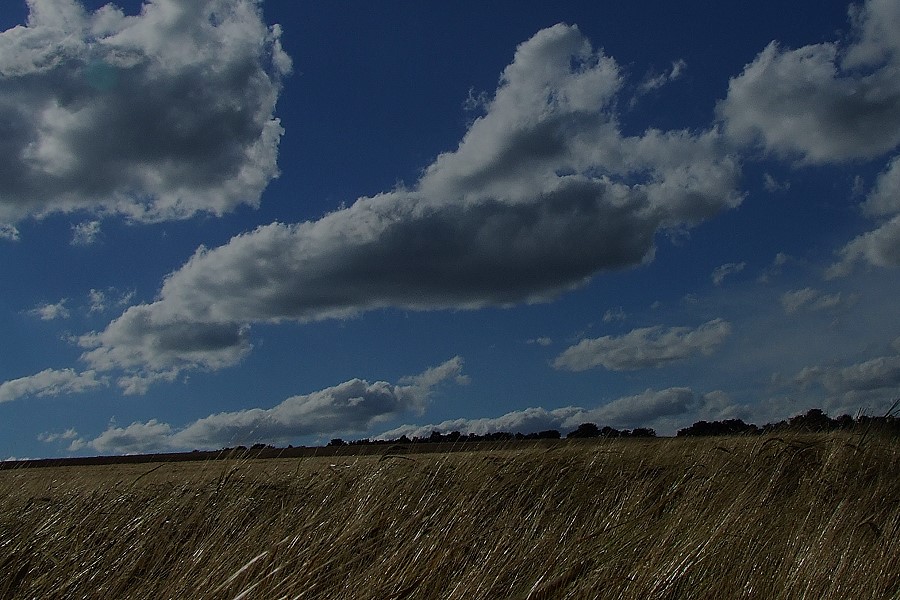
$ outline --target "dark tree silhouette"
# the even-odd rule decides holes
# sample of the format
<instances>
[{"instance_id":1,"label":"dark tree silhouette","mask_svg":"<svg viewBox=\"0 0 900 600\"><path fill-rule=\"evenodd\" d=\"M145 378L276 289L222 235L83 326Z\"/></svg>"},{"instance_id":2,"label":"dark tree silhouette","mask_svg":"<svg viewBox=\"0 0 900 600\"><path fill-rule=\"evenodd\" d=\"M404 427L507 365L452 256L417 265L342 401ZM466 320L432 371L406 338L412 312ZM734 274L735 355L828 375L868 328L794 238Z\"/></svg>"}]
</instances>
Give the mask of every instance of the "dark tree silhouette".
<instances>
[{"instance_id":1,"label":"dark tree silhouette","mask_svg":"<svg viewBox=\"0 0 900 600\"><path fill-rule=\"evenodd\" d=\"M815 408L809 410L806 414L796 416L791 418L788 423L791 429L814 432L818 432L831 430L833 422L821 409Z\"/></svg>"},{"instance_id":2,"label":"dark tree silhouette","mask_svg":"<svg viewBox=\"0 0 900 600\"><path fill-rule=\"evenodd\" d=\"M631 437L656 437L656 433L654 429L650 428L635 428L631 433Z\"/></svg>"},{"instance_id":3,"label":"dark tree silhouette","mask_svg":"<svg viewBox=\"0 0 900 600\"><path fill-rule=\"evenodd\" d=\"M599 428L595 423L583 423L577 427L577 429L567 434L566 438L591 438L598 437L602 434Z\"/></svg>"},{"instance_id":4,"label":"dark tree silhouette","mask_svg":"<svg viewBox=\"0 0 900 600\"><path fill-rule=\"evenodd\" d=\"M703 421L699 421L687 428L682 429L677 432L677 436L705 436L732 435L751 434L756 433L758 429L756 425L746 423L740 419L727 419L729 420L711 422Z\"/></svg>"}]
</instances>

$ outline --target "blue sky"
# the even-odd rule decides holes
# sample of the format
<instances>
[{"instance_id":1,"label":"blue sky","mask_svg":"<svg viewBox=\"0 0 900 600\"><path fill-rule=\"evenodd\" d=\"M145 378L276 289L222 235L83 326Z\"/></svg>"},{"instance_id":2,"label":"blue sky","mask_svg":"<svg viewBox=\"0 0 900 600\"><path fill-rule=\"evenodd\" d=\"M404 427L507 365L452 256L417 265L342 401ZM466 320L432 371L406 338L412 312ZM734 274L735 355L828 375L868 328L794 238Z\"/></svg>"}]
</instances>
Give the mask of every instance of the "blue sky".
<instances>
[{"instance_id":1,"label":"blue sky","mask_svg":"<svg viewBox=\"0 0 900 600\"><path fill-rule=\"evenodd\" d=\"M741 418L763 424L819 406L831 414L885 411L900 388L900 322L896 300L900 259L900 5L894 1L777 3L569 3L564 7L516 2L430 4L227 0L124 2L119 6L66 0L6 4L0 16L0 377L0 457L37 457L219 448L243 443L316 444L332 439L426 434L433 429L465 431L571 429L586 421L617 427L653 427L665 435L701 419Z\"/></svg>"}]
</instances>

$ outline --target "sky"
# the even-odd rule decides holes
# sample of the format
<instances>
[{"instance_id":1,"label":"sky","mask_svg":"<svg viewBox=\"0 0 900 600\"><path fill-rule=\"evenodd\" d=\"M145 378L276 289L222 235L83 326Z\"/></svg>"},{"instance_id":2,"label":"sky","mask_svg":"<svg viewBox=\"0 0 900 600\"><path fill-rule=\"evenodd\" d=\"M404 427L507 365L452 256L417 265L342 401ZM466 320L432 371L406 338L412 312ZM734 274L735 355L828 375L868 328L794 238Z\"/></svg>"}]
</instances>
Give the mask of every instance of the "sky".
<instances>
[{"instance_id":1,"label":"sky","mask_svg":"<svg viewBox=\"0 0 900 600\"><path fill-rule=\"evenodd\" d=\"M763 425L819 407L831 415L883 414L900 394L900 7L896 0L763 2L497 2L407 3L180 0L122 1L30 0L3 3L0 27L0 459L214 449L261 442L281 446L447 432L573 430L584 421L619 428L649 427L666 436L699 420L738 418Z\"/></svg>"}]
</instances>

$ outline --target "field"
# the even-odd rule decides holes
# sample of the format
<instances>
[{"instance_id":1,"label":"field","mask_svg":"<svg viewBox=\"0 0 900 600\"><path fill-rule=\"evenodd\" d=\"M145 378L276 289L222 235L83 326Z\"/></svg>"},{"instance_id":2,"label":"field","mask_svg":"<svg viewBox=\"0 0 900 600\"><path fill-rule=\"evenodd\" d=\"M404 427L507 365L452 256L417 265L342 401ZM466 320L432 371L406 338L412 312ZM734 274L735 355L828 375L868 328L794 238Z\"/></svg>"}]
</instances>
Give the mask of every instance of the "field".
<instances>
[{"instance_id":1,"label":"field","mask_svg":"<svg viewBox=\"0 0 900 600\"><path fill-rule=\"evenodd\" d=\"M409 453L403 448L377 448L377 454L15 469L0 471L0 598L392 599L413 598L497 599L604 598L900 598L900 441L889 437L832 434L711 438L587 440L482 444L472 451Z\"/></svg>"}]
</instances>

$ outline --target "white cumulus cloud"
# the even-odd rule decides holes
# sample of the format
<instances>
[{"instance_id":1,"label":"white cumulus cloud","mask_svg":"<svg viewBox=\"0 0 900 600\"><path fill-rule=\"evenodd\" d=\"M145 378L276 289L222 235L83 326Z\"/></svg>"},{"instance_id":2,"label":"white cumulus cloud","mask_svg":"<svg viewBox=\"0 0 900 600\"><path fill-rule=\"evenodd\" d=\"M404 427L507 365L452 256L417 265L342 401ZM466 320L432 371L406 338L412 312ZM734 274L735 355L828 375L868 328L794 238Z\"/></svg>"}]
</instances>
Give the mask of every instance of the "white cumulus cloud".
<instances>
[{"instance_id":1,"label":"white cumulus cloud","mask_svg":"<svg viewBox=\"0 0 900 600\"><path fill-rule=\"evenodd\" d=\"M281 49L279 26L268 27L262 22L260 4L252 0L149 0L138 15L127 16L111 3L91 13L75 0L32 0L27 23L0 33L0 230L2 237L16 238L14 224L28 217L39 218L51 213L86 211L97 214L118 214L137 222L186 218L198 212L222 214L241 204L257 205L263 188L277 175L276 156L282 129L273 113L283 76L290 70L290 60ZM76 240L90 231L76 230Z\"/></svg>"},{"instance_id":2,"label":"white cumulus cloud","mask_svg":"<svg viewBox=\"0 0 900 600\"><path fill-rule=\"evenodd\" d=\"M572 371L582 371L601 367L614 371L624 371L663 366L672 362L686 359L697 354L711 354L731 333L731 323L722 319L714 319L695 328L655 326L635 329L621 336L605 336L593 339L585 339L567 349L554 360L553 366L558 369Z\"/></svg>"},{"instance_id":3,"label":"white cumulus cloud","mask_svg":"<svg viewBox=\"0 0 900 600\"><path fill-rule=\"evenodd\" d=\"M47 369L33 375L10 380L0 383L0 403L12 401L25 397L33 396L42 397L78 393L108 385L107 380L92 370L79 373L71 369Z\"/></svg>"},{"instance_id":4,"label":"white cumulus cloud","mask_svg":"<svg viewBox=\"0 0 900 600\"><path fill-rule=\"evenodd\" d=\"M807 164L820 164L857 159L875 158L895 148L900 142L900 5L894 0L870 0L851 9L852 34L849 42L826 42L795 49L782 48L777 42L771 42L738 76L731 79L726 98L716 108L729 136L742 144L759 144L767 150L786 157L795 157Z\"/></svg>"},{"instance_id":5,"label":"white cumulus cloud","mask_svg":"<svg viewBox=\"0 0 900 600\"><path fill-rule=\"evenodd\" d=\"M859 262L878 267L900 267L900 156L896 156L890 162L887 167L879 176L875 185L862 204L863 213L882 222L877 228L861 235L848 243L840 251L840 260L830 266L825 275L830 278L847 276Z\"/></svg>"}]
</instances>

